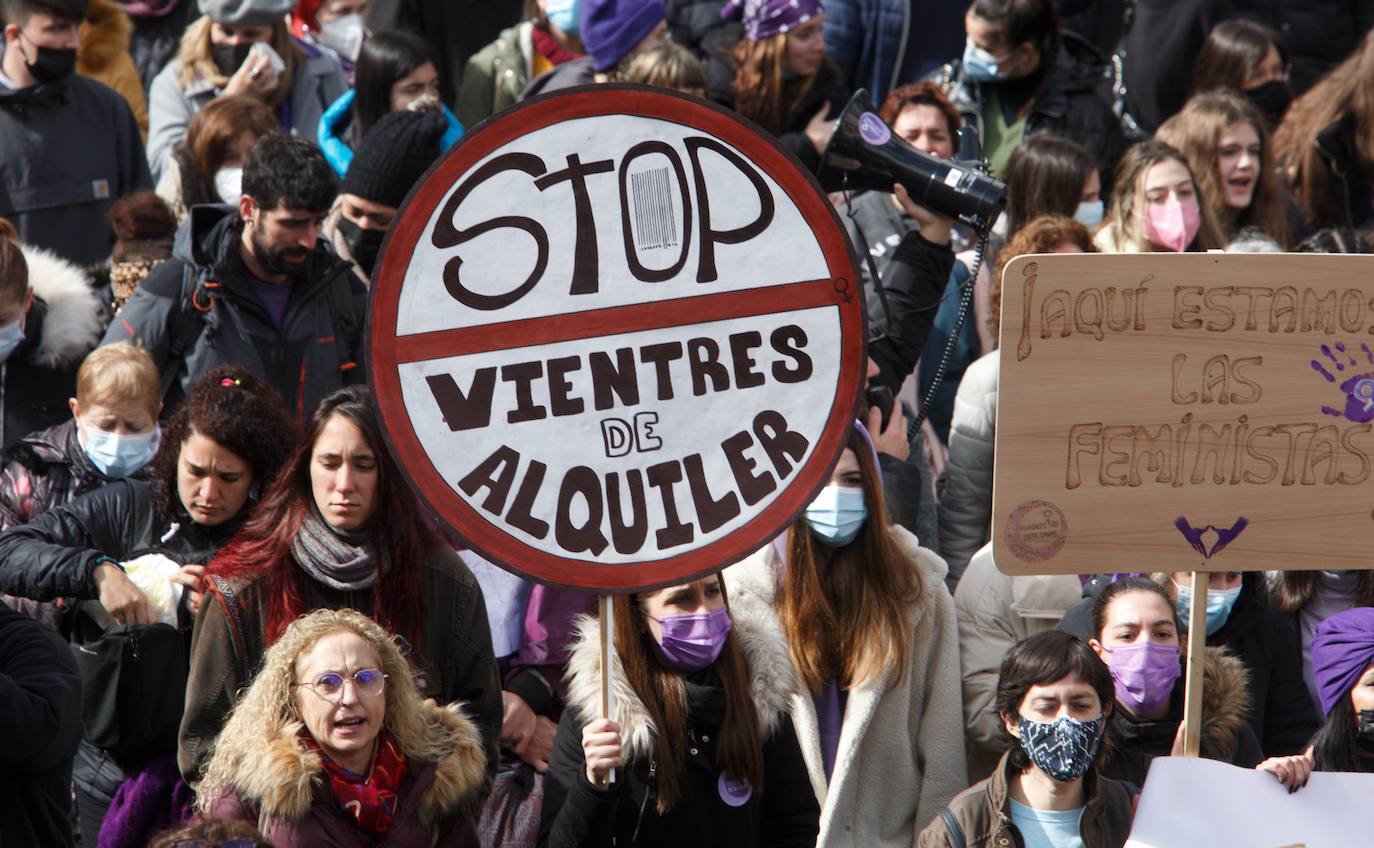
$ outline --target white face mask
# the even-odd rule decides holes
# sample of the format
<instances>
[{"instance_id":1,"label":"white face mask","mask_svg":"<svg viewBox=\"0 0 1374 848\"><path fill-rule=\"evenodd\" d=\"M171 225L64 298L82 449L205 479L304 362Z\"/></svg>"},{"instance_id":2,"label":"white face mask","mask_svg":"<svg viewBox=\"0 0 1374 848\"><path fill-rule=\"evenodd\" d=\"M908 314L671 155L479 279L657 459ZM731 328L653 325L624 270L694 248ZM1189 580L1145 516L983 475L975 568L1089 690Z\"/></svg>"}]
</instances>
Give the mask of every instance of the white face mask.
<instances>
[{"instance_id":1,"label":"white face mask","mask_svg":"<svg viewBox=\"0 0 1374 848\"><path fill-rule=\"evenodd\" d=\"M230 205L237 205L241 197L242 167L221 168L215 175L214 180L216 192L223 203Z\"/></svg>"},{"instance_id":2,"label":"white face mask","mask_svg":"<svg viewBox=\"0 0 1374 848\"><path fill-rule=\"evenodd\" d=\"M356 62L366 35L366 31L362 17L356 13L351 13L322 25L319 35L319 42L336 52L343 58L350 62Z\"/></svg>"}]
</instances>

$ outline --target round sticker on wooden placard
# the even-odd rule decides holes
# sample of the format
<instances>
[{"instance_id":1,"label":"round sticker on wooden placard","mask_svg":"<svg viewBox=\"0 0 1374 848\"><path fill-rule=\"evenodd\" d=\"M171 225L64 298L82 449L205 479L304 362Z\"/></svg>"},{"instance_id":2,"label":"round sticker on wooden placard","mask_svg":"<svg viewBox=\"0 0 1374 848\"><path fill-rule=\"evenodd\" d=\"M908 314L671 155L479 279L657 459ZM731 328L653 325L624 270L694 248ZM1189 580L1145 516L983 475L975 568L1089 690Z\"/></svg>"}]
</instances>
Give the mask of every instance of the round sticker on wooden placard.
<instances>
[{"instance_id":1,"label":"round sticker on wooden placard","mask_svg":"<svg viewBox=\"0 0 1374 848\"><path fill-rule=\"evenodd\" d=\"M685 581L738 560L767 542L803 509L827 479L852 423L864 373L864 308L852 253L841 224L814 179L771 139L734 115L696 98L635 86L596 86L531 100L484 123L432 169L406 202L385 246L370 297L370 374L390 448L427 504L484 557L542 582L601 591L628 591Z\"/></svg>"}]
</instances>

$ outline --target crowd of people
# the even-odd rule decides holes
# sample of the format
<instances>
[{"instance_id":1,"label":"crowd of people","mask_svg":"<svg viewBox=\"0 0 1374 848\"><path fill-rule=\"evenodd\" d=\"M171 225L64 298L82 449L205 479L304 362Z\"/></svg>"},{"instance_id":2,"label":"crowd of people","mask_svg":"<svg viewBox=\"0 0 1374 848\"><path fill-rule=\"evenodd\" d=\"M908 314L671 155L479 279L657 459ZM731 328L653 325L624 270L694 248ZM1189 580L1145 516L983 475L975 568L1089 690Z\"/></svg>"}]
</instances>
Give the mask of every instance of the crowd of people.
<instances>
[{"instance_id":1,"label":"crowd of people","mask_svg":"<svg viewBox=\"0 0 1374 848\"><path fill-rule=\"evenodd\" d=\"M1210 574L1205 621L1190 621L1191 573L1005 576L989 553L1002 268L1022 254L1225 251L1371 253L1374 240L1374 6L1361 0L1132 2L1101 0L0 0L0 726L7 730L0 791L0 842L17 846L704 845L1121 847L1153 759L1182 753L1187 630L1206 628L1200 756L1267 772L1296 792L1315 771L1374 772L1374 573L1360 570ZM976 131L989 174L1007 185L1006 210L986 233L915 203L905 188L831 196L859 256L869 314L868 386L925 405L875 403L853 428L827 486L771 544L706 579L614 598L612 715L601 714L602 665L594 596L515 578L478 556L428 515L390 454L366 381L366 302L384 239L415 183L473 127L530 96L610 82L640 83L708 99L743 116L814 173L850 94L866 88L894 135L934 159L953 159L964 127Z\"/></svg>"}]
</instances>

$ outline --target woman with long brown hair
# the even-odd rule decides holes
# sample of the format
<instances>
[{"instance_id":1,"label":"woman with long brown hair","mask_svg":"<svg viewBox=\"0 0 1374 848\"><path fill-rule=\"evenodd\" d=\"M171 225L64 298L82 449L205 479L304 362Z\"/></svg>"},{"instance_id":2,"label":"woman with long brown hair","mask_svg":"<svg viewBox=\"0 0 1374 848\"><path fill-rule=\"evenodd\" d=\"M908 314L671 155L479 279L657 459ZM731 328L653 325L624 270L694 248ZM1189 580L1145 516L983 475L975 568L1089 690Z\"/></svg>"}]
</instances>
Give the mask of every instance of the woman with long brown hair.
<instances>
[{"instance_id":1,"label":"woman with long brown hair","mask_svg":"<svg viewBox=\"0 0 1374 848\"><path fill-rule=\"evenodd\" d=\"M796 688L784 642L768 617L732 615L719 574L688 583L616 598L613 603L613 656L614 718L602 718L599 625L595 619L581 618L569 661L569 702L559 726L545 786L539 844L554 846L654 845L659 846L814 846L819 810L805 777L802 756L787 708Z\"/></svg>"},{"instance_id":2,"label":"woman with long brown hair","mask_svg":"<svg viewBox=\"0 0 1374 848\"><path fill-rule=\"evenodd\" d=\"M1219 90L1228 90L1243 96L1258 108L1265 118L1271 132L1282 120L1293 99L1292 89L1289 82L1289 57L1282 40L1277 33L1259 22L1245 19L1233 19L1221 22L1212 28L1197 55L1193 70L1192 91L1198 93Z\"/></svg>"},{"instance_id":3,"label":"woman with long brown hair","mask_svg":"<svg viewBox=\"0 0 1374 848\"><path fill-rule=\"evenodd\" d=\"M366 386L352 386L335 391L320 403L299 443L243 530L207 568L209 594L196 621L178 755L183 775L196 778L228 711L270 647L297 617L314 609L352 607L408 640L421 691L442 704L463 700L482 732L491 774L495 770L502 708L484 601L474 577L453 550L440 540L385 447L379 421Z\"/></svg>"},{"instance_id":4,"label":"woman with long brown hair","mask_svg":"<svg viewBox=\"0 0 1374 848\"><path fill-rule=\"evenodd\" d=\"M1286 198L1277 174L1272 145L1263 117L1256 107L1235 93L1223 91L1212 91L1193 96L1180 112L1165 122L1155 136L1171 145L1184 155L1195 178L1200 203L1210 207L1224 238L1229 241L1242 229L1256 228L1284 247L1291 242Z\"/></svg>"},{"instance_id":5,"label":"woman with long brown hair","mask_svg":"<svg viewBox=\"0 0 1374 848\"><path fill-rule=\"evenodd\" d=\"M888 521L875 448L857 421L829 483L784 535L762 551L724 572L737 615L778 620L802 691L792 697L790 711L801 740L808 776L822 807L823 828L817 845L912 846L917 832L967 783L957 635L953 603L945 586L946 564L905 529Z\"/></svg>"},{"instance_id":6,"label":"woman with long brown hair","mask_svg":"<svg viewBox=\"0 0 1374 848\"><path fill-rule=\"evenodd\" d=\"M193 205L224 204L236 206L241 195L242 168L248 151L259 138L278 129L276 119L269 108L258 99L246 96L225 96L212 101L191 120L185 137L173 146L168 165L157 185L157 193L172 208L178 222L184 221Z\"/></svg>"},{"instance_id":7,"label":"woman with long brown hair","mask_svg":"<svg viewBox=\"0 0 1374 848\"><path fill-rule=\"evenodd\" d=\"M1275 136L1275 147L1281 167L1310 223L1315 226L1359 228L1374 215L1374 30L1367 34L1358 50L1333 70L1290 107Z\"/></svg>"},{"instance_id":8,"label":"woman with long brown hair","mask_svg":"<svg viewBox=\"0 0 1374 848\"><path fill-rule=\"evenodd\" d=\"M1202 251L1224 247L1225 243L1210 204L1199 202L1197 182L1183 154L1163 141L1147 140L1127 149L1116 169L1114 186L1104 222L1094 235L1094 243L1103 253L1171 252Z\"/></svg>"},{"instance_id":9,"label":"woman with long brown hair","mask_svg":"<svg viewBox=\"0 0 1374 848\"><path fill-rule=\"evenodd\" d=\"M292 38L285 17L294 4L289 0L198 0L204 16L186 29L177 55L151 82L149 100L148 160L154 179L160 179L168 164L173 145L185 136L189 123L198 111L218 97L243 95L254 97L274 111L280 130L314 138L323 110L347 90L348 83L337 56Z\"/></svg>"},{"instance_id":10,"label":"woman with long brown hair","mask_svg":"<svg viewBox=\"0 0 1374 848\"><path fill-rule=\"evenodd\" d=\"M774 135L811 170L815 171L837 114L848 100L849 92L837 68L827 59L822 33L824 16L820 0L733 0L720 12L723 18L739 17L743 22L744 36L735 47L732 58L736 67L731 91L711 94Z\"/></svg>"}]
</instances>

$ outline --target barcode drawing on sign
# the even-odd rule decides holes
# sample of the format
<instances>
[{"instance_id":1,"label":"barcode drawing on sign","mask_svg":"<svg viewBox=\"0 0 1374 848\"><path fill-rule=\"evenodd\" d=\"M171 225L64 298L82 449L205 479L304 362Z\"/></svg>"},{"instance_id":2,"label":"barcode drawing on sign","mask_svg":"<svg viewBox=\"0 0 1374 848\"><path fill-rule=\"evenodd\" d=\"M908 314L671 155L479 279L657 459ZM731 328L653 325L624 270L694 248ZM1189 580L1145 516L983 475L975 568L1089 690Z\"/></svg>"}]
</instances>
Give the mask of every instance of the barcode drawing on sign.
<instances>
[{"instance_id":1,"label":"barcode drawing on sign","mask_svg":"<svg viewBox=\"0 0 1374 848\"><path fill-rule=\"evenodd\" d=\"M634 198L636 245L640 251L673 247L678 244L677 226L670 180L670 168L664 167L630 175L631 189Z\"/></svg>"}]
</instances>

